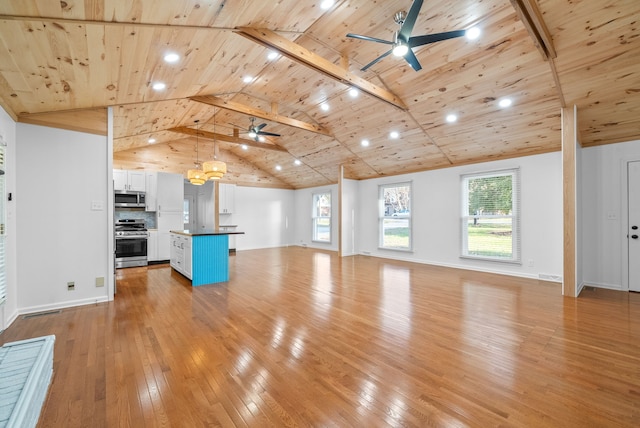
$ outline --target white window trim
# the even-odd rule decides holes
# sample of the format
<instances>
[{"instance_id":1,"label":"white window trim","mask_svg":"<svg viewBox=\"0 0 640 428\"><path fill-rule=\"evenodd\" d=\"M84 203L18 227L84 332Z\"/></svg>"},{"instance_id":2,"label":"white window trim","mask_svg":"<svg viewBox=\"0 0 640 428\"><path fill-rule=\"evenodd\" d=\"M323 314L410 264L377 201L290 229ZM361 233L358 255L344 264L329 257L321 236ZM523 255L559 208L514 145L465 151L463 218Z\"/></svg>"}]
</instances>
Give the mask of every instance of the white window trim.
<instances>
[{"instance_id":1,"label":"white window trim","mask_svg":"<svg viewBox=\"0 0 640 428\"><path fill-rule=\"evenodd\" d=\"M333 196L331 190L324 191L320 191L312 193L312 231L311 241L315 243L326 244L331 244L332 242L333 223L332 219L333 203ZM325 194L329 194L329 199L330 203L329 208L329 216L316 216L316 205L315 207L316 196ZM317 230L316 225L316 219L321 218L329 218L329 240L320 240L316 238L316 234Z\"/></svg>"},{"instance_id":2,"label":"white window trim","mask_svg":"<svg viewBox=\"0 0 640 428\"><path fill-rule=\"evenodd\" d=\"M461 175L461 187L462 191L461 206L461 212L460 258L510 264L522 265L521 248L521 188L520 167L465 174ZM469 216L467 212L468 194L468 186L465 186L466 180L470 178L476 178L502 176L505 175L510 175L514 178L515 184L512 189L512 229L512 247L513 257L509 259L494 257L469 255L465 254L466 248L466 229ZM497 216L501 218L506 216Z\"/></svg>"},{"instance_id":3,"label":"white window trim","mask_svg":"<svg viewBox=\"0 0 640 428\"><path fill-rule=\"evenodd\" d=\"M378 222L378 249L381 250L413 253L413 228L412 224L413 194L413 188L412 181L408 181L406 182L402 182L382 184L378 185L378 203L379 207ZM409 237L409 247L391 247L383 245L384 237L383 224L385 219L392 219L395 217L385 215L385 208L383 198L384 188L401 187L404 186L409 186L409 212L408 216L400 217L404 219L408 219Z\"/></svg>"}]
</instances>

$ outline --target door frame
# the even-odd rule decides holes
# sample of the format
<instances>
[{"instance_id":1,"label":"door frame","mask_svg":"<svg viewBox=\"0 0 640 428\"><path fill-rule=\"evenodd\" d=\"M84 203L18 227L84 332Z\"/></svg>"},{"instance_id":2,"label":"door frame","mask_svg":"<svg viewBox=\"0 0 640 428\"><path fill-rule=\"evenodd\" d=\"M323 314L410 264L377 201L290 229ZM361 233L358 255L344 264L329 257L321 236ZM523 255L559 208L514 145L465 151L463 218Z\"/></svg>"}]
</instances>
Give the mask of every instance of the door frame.
<instances>
[{"instance_id":1,"label":"door frame","mask_svg":"<svg viewBox=\"0 0 640 428\"><path fill-rule=\"evenodd\" d=\"M629 204L628 164L631 162L640 162L640 156L636 155L629 155L631 156L626 156L621 159L621 199L620 227L621 245L621 266L622 270L621 275L622 282L621 287L621 291L629 291L629 238L627 237L629 228L629 218L628 214Z\"/></svg>"}]
</instances>

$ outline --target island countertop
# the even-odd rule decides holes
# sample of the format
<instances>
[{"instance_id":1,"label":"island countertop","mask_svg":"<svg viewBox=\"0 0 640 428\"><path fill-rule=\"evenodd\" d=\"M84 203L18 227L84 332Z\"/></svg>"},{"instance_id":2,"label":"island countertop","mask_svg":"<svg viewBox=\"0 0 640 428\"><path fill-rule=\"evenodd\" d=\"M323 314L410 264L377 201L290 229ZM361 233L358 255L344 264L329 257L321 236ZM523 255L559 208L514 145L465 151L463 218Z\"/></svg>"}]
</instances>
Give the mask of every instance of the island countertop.
<instances>
[{"instance_id":1,"label":"island countertop","mask_svg":"<svg viewBox=\"0 0 640 428\"><path fill-rule=\"evenodd\" d=\"M200 236L221 235L229 235L244 234L244 232L232 231L227 231L211 229L202 229L200 230L172 230L169 232L173 233L188 236Z\"/></svg>"}]
</instances>

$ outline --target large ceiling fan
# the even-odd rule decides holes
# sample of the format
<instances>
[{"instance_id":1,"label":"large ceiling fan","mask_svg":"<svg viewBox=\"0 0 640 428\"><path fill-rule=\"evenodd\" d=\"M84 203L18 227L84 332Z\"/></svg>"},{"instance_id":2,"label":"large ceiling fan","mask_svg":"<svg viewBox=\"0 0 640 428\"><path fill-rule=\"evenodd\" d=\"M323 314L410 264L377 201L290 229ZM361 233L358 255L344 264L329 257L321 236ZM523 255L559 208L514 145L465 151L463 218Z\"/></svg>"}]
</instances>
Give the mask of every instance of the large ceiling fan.
<instances>
[{"instance_id":1,"label":"large ceiling fan","mask_svg":"<svg viewBox=\"0 0 640 428\"><path fill-rule=\"evenodd\" d=\"M348 33L347 37L391 45L394 47L363 67L361 71L366 70L387 56L392 53L396 56L402 56L416 72L422 68L417 58L413 52L412 48L440 41L463 36L467 31L461 30L417 36L410 36L424 0L414 0L409 12L401 11L397 12L394 16L394 21L401 27L395 32L394 41L389 41L372 37Z\"/></svg>"},{"instance_id":2,"label":"large ceiling fan","mask_svg":"<svg viewBox=\"0 0 640 428\"><path fill-rule=\"evenodd\" d=\"M268 132L261 130L268 124L264 123L259 125L255 125L256 117L250 117L251 124L244 133L248 135L247 136L255 141L263 141L264 139L259 137L264 136L269 136L280 137L281 135L279 134ZM233 125L239 127L241 126L235 125Z\"/></svg>"}]
</instances>

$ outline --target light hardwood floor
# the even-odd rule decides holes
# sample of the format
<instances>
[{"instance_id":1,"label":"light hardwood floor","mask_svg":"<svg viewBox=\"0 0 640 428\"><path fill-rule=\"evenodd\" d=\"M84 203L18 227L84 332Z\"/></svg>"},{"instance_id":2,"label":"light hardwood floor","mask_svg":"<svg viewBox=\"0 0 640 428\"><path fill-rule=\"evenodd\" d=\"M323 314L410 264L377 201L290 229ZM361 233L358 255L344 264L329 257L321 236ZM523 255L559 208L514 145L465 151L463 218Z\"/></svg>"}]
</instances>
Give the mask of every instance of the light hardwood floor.
<instances>
[{"instance_id":1,"label":"light hardwood floor","mask_svg":"<svg viewBox=\"0 0 640 428\"><path fill-rule=\"evenodd\" d=\"M114 302L61 310L58 314L17 319L0 337L0 343L55 333L54 375L39 427L353 426L357 427L400 426L631 427L640 425L640 294L587 289L576 299L562 297L559 284L359 256L340 259L333 253L295 247L240 252L231 257L230 282L194 288L166 265L118 270L118 292Z\"/></svg>"}]
</instances>

